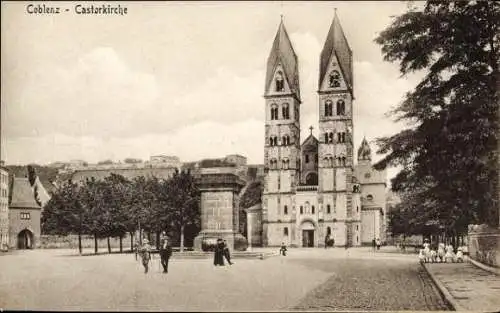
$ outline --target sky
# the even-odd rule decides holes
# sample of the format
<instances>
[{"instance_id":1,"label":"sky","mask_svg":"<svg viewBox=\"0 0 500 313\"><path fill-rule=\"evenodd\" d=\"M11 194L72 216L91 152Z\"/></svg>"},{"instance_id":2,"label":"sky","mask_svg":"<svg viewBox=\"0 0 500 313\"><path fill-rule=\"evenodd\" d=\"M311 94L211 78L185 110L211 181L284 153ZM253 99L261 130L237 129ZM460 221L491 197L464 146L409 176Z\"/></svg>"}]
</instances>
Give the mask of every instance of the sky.
<instances>
[{"instance_id":1,"label":"sky","mask_svg":"<svg viewBox=\"0 0 500 313\"><path fill-rule=\"evenodd\" d=\"M334 15L335 8L354 56L354 138L356 151L365 135L375 153L374 138L398 133L404 126L385 116L417 82L417 77L400 77L397 64L385 62L379 46L373 41L377 34L390 24L392 17L406 12L407 3L400 2L125 2L119 4L128 8L128 15L116 16L77 15L74 11L75 2L44 3L70 10L60 15L43 15L27 14L27 3L1 2L1 158L8 164L47 163L80 159L92 163L107 159L118 161L131 157L146 160L154 154L176 155L185 162L237 153L246 156L250 164L262 164L264 156L264 81L267 58L282 15L298 59L302 100L301 111L301 141L307 137L311 124L316 137L318 129L318 94L319 56ZM375 161L383 156L372 154ZM390 169L389 178L397 171Z\"/></svg>"}]
</instances>

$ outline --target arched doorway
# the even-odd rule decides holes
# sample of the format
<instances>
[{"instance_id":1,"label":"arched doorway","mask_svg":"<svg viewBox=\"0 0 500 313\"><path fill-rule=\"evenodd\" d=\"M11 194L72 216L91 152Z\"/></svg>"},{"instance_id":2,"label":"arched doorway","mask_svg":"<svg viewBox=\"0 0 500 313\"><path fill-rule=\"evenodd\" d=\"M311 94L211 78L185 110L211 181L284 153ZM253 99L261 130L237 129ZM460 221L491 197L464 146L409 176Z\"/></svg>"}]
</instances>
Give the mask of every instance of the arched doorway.
<instances>
[{"instance_id":1,"label":"arched doorway","mask_svg":"<svg viewBox=\"0 0 500 313\"><path fill-rule=\"evenodd\" d=\"M314 247L314 242L315 242L314 238L315 230L314 224L310 221L306 221L301 224L302 233L302 246L305 247Z\"/></svg>"},{"instance_id":2,"label":"arched doorway","mask_svg":"<svg viewBox=\"0 0 500 313\"><path fill-rule=\"evenodd\" d=\"M33 233L29 230L28 229L24 229L18 234L17 239L17 248L20 249L33 249L34 245L34 237Z\"/></svg>"},{"instance_id":3,"label":"arched doorway","mask_svg":"<svg viewBox=\"0 0 500 313\"><path fill-rule=\"evenodd\" d=\"M307 174L306 179L306 185L318 185L318 177L316 173L312 172L312 173Z\"/></svg>"}]
</instances>

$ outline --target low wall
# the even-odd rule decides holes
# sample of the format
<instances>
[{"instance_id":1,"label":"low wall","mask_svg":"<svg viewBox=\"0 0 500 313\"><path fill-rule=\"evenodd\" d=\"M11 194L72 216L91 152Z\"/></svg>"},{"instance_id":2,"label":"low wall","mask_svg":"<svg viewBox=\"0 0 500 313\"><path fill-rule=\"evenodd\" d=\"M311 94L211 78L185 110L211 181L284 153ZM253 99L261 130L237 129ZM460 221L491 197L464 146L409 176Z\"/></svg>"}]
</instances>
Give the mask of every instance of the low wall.
<instances>
[{"instance_id":1,"label":"low wall","mask_svg":"<svg viewBox=\"0 0 500 313\"><path fill-rule=\"evenodd\" d=\"M500 267L500 229L491 228L485 225L469 225L469 241L468 246L469 256L473 259L484 264L495 267Z\"/></svg>"},{"instance_id":2,"label":"low wall","mask_svg":"<svg viewBox=\"0 0 500 313\"><path fill-rule=\"evenodd\" d=\"M37 248L48 249L78 249L78 235L69 235L65 236L51 235L41 235L37 243ZM82 248L94 248L94 237L90 235L82 235ZM130 236L128 235L122 238L122 246L124 250L130 249ZM110 238L110 244L111 248L120 248L120 243L119 238ZM107 238L103 239L98 239L98 248L103 249L107 249Z\"/></svg>"}]
</instances>

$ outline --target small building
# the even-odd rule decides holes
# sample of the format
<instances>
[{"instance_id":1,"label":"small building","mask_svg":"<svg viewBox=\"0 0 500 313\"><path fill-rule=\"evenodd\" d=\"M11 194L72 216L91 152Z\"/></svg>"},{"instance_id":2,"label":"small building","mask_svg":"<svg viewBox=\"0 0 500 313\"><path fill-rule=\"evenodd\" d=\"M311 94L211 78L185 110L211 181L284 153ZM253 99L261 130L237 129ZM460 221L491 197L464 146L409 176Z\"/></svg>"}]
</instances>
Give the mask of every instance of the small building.
<instances>
[{"instance_id":1,"label":"small building","mask_svg":"<svg viewBox=\"0 0 500 313\"><path fill-rule=\"evenodd\" d=\"M8 246L19 249L34 249L41 233L41 203L38 203L35 196L34 189L30 184L28 178L20 178L14 177L12 182L11 193L12 197L9 206L9 236L10 242Z\"/></svg>"},{"instance_id":2,"label":"small building","mask_svg":"<svg viewBox=\"0 0 500 313\"><path fill-rule=\"evenodd\" d=\"M150 164L155 165L159 165L177 168L181 168L181 162L179 158L180 157L175 156L159 155L155 155L150 157Z\"/></svg>"},{"instance_id":3,"label":"small building","mask_svg":"<svg viewBox=\"0 0 500 313\"><path fill-rule=\"evenodd\" d=\"M8 179L9 177L8 172L4 169L0 167L0 251L8 250L9 240L9 209L8 205L9 191L9 187L8 189L9 183Z\"/></svg>"}]
</instances>

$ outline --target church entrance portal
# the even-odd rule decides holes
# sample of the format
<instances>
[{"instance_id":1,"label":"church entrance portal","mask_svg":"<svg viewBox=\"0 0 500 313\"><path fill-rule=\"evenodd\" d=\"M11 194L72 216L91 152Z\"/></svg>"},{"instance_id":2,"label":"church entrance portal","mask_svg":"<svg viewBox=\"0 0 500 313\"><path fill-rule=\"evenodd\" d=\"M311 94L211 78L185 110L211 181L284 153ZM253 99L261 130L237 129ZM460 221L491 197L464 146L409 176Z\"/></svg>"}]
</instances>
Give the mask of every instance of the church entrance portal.
<instances>
[{"instance_id":1,"label":"church entrance portal","mask_svg":"<svg viewBox=\"0 0 500 313\"><path fill-rule=\"evenodd\" d=\"M303 230L302 238L303 240L303 247L314 247L314 230Z\"/></svg>"},{"instance_id":2,"label":"church entrance portal","mask_svg":"<svg viewBox=\"0 0 500 313\"><path fill-rule=\"evenodd\" d=\"M29 230L28 229L24 229L18 234L17 239L17 248L20 249L33 249L33 236L34 238L33 233Z\"/></svg>"}]
</instances>

